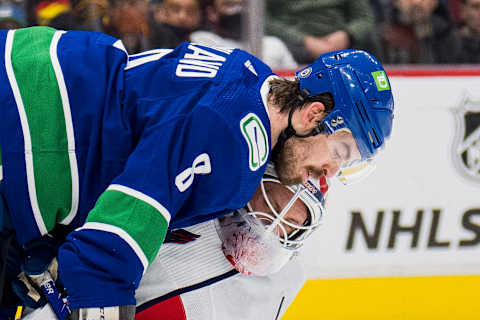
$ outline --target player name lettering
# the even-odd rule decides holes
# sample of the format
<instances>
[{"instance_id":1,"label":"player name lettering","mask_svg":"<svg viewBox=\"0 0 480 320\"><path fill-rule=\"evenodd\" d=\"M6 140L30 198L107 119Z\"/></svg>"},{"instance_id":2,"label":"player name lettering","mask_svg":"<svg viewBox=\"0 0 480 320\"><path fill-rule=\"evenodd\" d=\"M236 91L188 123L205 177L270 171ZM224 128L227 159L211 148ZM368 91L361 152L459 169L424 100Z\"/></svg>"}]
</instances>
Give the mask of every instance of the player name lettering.
<instances>
[{"instance_id":1,"label":"player name lettering","mask_svg":"<svg viewBox=\"0 0 480 320\"><path fill-rule=\"evenodd\" d=\"M232 52L233 49L208 47L203 46L203 48L198 47L191 43L188 48L192 52L187 52L182 59L180 59L176 69L176 76L181 77L202 77L213 78L216 76L219 69L227 59L225 57L214 52L215 51L219 53L222 52L228 55Z\"/></svg>"}]
</instances>

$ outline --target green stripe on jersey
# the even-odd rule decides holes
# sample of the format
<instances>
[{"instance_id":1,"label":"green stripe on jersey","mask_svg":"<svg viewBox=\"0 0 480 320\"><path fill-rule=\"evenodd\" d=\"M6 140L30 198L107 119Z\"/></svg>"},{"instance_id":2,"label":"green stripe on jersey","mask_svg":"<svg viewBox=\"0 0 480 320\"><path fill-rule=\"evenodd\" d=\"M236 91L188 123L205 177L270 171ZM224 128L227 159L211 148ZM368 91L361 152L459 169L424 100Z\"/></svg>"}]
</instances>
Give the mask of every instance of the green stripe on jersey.
<instances>
[{"instance_id":1,"label":"green stripe on jersey","mask_svg":"<svg viewBox=\"0 0 480 320\"><path fill-rule=\"evenodd\" d=\"M149 263L154 259L165 237L168 227L168 223L164 216L152 205L138 198L120 191L107 189L99 198L93 210L89 213L86 222L94 222L107 224L115 226L127 232L137 243L147 258Z\"/></svg>"},{"instance_id":2,"label":"green stripe on jersey","mask_svg":"<svg viewBox=\"0 0 480 320\"><path fill-rule=\"evenodd\" d=\"M20 116L26 117L26 126L22 123L24 138L31 141L31 161L27 160L29 151L26 144L27 176L33 172L34 184L31 177L29 177L29 190L32 208L39 210L47 231L51 230L57 222L68 216L72 208L72 173L71 168L65 116L61 95L50 53L50 49L56 30L45 27L36 27L16 30L13 37L11 60L14 75L23 104L23 111L19 105ZM57 60L56 49L53 54ZM32 197L32 193L37 195Z\"/></svg>"}]
</instances>

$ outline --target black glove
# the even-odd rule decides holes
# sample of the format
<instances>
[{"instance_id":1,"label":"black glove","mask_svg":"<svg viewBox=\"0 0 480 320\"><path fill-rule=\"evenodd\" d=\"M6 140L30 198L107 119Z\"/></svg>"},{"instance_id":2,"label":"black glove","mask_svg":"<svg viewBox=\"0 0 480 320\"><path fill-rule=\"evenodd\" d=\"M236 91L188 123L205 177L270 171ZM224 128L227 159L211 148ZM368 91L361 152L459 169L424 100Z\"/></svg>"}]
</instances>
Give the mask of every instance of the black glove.
<instances>
[{"instance_id":1,"label":"black glove","mask_svg":"<svg viewBox=\"0 0 480 320\"><path fill-rule=\"evenodd\" d=\"M23 246L23 261L21 266L22 272L18 275L17 279L12 282L13 289L26 306L33 308L37 308L42 306L48 302L45 296L44 296L40 287L47 277L51 278L54 282L57 281L57 262L55 258L58 246L56 240L48 234L37 240Z\"/></svg>"}]
</instances>

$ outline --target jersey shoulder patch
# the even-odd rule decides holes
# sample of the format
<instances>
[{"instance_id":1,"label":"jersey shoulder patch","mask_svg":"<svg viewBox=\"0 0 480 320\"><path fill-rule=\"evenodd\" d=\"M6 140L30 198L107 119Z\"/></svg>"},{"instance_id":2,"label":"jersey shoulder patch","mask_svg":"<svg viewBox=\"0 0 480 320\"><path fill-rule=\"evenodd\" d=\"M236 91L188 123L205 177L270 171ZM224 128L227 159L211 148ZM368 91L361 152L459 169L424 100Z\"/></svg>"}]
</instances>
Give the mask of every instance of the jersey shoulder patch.
<instances>
[{"instance_id":1,"label":"jersey shoulder patch","mask_svg":"<svg viewBox=\"0 0 480 320\"><path fill-rule=\"evenodd\" d=\"M266 131L264 126L260 118L254 113L249 113L241 119L240 124L240 129L249 149L249 167L251 171L256 171L260 168L267 162L270 149L269 146L269 138Z\"/></svg>"}]
</instances>

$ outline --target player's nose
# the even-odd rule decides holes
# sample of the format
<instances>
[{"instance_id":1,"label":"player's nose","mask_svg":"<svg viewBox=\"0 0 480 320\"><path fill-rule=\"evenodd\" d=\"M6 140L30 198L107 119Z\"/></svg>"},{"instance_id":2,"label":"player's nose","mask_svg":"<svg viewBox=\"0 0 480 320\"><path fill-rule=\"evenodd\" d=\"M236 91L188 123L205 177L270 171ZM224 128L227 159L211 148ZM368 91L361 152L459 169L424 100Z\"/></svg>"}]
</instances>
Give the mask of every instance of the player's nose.
<instances>
[{"instance_id":1,"label":"player's nose","mask_svg":"<svg viewBox=\"0 0 480 320\"><path fill-rule=\"evenodd\" d=\"M338 163L334 160L332 160L328 162L322 167L324 174L327 178L331 178L336 175L339 171L340 167Z\"/></svg>"}]
</instances>

